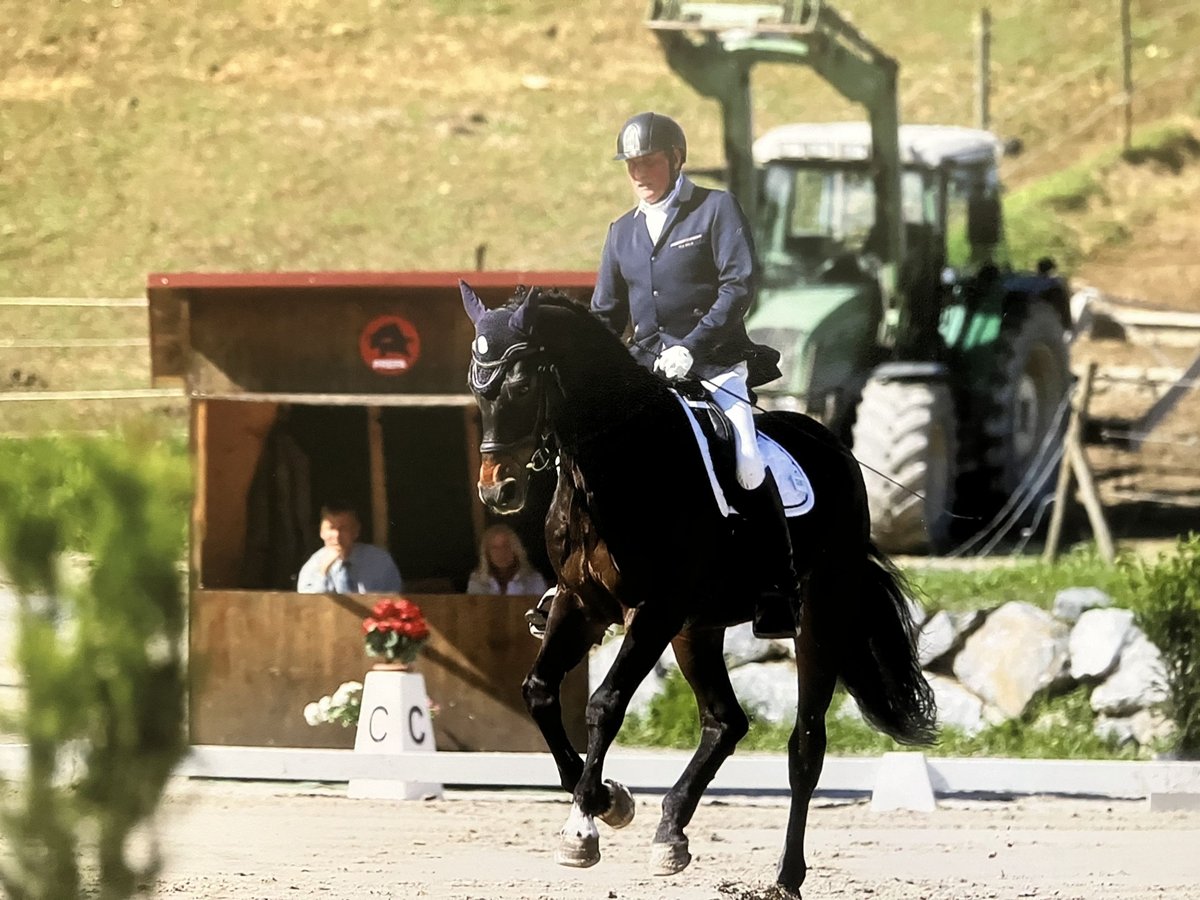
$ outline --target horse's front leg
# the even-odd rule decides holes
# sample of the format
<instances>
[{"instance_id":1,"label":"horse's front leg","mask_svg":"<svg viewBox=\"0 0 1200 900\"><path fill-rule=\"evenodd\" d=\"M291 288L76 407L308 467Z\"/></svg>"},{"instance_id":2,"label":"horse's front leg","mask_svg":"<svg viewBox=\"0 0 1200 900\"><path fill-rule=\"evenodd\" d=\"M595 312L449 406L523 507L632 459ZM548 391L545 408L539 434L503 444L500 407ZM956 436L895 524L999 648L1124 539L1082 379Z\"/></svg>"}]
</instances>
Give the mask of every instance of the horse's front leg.
<instances>
[{"instance_id":1,"label":"horse's front leg","mask_svg":"<svg viewBox=\"0 0 1200 900\"><path fill-rule=\"evenodd\" d=\"M684 869L692 861L684 828L688 825L706 788L748 729L749 723L732 687L723 656L724 629L693 630L688 628L674 639L672 645L680 669L695 694L700 714L701 735L697 749L678 781L664 797L662 817L655 836L651 856L651 869L655 875L672 875Z\"/></svg>"},{"instance_id":2,"label":"horse's front leg","mask_svg":"<svg viewBox=\"0 0 1200 900\"><path fill-rule=\"evenodd\" d=\"M560 588L553 599L541 648L529 673L522 685L523 697L531 716L541 732L558 769L563 790L573 794L583 769L583 761L570 742L563 721L560 691L565 676L583 660L591 646L599 641L603 634L605 626L592 620L577 596Z\"/></svg>"},{"instance_id":3,"label":"horse's front leg","mask_svg":"<svg viewBox=\"0 0 1200 900\"><path fill-rule=\"evenodd\" d=\"M611 820L619 815L619 794L629 794L621 785L602 779L604 759L621 726L632 695L653 667L682 624L682 612L659 611L643 607L633 614L620 649L603 681L590 698L587 708L588 738L587 758L574 791L574 802L555 858L560 864L579 867L594 865L600 858L598 834L593 820L601 815L612 824L619 824ZM632 819L632 802L628 810Z\"/></svg>"}]
</instances>

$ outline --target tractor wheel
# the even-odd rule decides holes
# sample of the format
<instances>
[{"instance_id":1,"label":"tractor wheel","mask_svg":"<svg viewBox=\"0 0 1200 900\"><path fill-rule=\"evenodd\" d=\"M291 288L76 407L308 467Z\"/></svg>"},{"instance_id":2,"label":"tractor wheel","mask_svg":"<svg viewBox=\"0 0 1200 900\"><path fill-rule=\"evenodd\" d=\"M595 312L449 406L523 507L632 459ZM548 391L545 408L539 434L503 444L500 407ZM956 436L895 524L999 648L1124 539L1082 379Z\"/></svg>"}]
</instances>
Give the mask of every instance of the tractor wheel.
<instances>
[{"instance_id":1,"label":"tractor wheel","mask_svg":"<svg viewBox=\"0 0 1200 900\"><path fill-rule=\"evenodd\" d=\"M970 493L978 500L1000 504L1021 487L1050 433L1064 434L1068 418L1064 404L1072 379L1062 321L1057 311L1048 302L1035 300L1007 311L996 343L993 376L971 405L977 416L965 424L974 434L969 438L964 434L963 445L975 444L977 470ZM1053 473L1047 473L1037 492L1038 497L1049 495L1055 484ZM970 461L963 460L965 469Z\"/></svg>"},{"instance_id":2,"label":"tractor wheel","mask_svg":"<svg viewBox=\"0 0 1200 900\"><path fill-rule=\"evenodd\" d=\"M853 452L862 465L872 523L872 536L883 550L894 553L943 549L947 544L955 480L956 454L956 417L950 388L942 383L870 380L863 389L853 429Z\"/></svg>"}]
</instances>

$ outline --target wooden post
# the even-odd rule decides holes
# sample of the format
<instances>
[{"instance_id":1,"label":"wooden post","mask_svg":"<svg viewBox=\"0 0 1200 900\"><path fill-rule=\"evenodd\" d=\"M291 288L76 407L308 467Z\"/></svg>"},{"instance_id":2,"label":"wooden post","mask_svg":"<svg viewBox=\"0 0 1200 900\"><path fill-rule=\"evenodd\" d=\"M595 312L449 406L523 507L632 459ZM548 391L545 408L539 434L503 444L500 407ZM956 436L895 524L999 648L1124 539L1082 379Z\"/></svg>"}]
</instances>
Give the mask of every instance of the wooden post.
<instances>
[{"instance_id":1,"label":"wooden post","mask_svg":"<svg viewBox=\"0 0 1200 900\"><path fill-rule=\"evenodd\" d=\"M1076 442L1066 447L1079 485L1080 495L1088 515L1101 557L1108 563L1115 561L1115 548L1095 483L1094 477L1089 465L1081 442Z\"/></svg>"},{"instance_id":2,"label":"wooden post","mask_svg":"<svg viewBox=\"0 0 1200 900\"><path fill-rule=\"evenodd\" d=\"M987 130L990 126L990 66L991 18L989 9L984 7L979 12L974 29L976 41L976 57L977 69L975 91L975 120L978 129Z\"/></svg>"},{"instance_id":3,"label":"wooden post","mask_svg":"<svg viewBox=\"0 0 1200 900\"><path fill-rule=\"evenodd\" d=\"M1099 498L1094 479L1083 450L1082 436L1097 366L1094 362L1089 364L1075 394L1071 416L1064 442L1064 451L1059 471L1054 504L1043 557L1044 562L1053 562L1057 557L1066 507L1069 499L1072 476L1078 479L1082 498L1102 557L1109 562L1115 560L1115 549Z\"/></svg>"},{"instance_id":4,"label":"wooden post","mask_svg":"<svg viewBox=\"0 0 1200 900\"><path fill-rule=\"evenodd\" d=\"M1133 86L1132 69L1132 33L1130 0L1119 0L1122 41L1123 93L1122 98L1123 116L1123 149L1129 151L1132 145L1132 124L1133 120L1132 107Z\"/></svg>"},{"instance_id":5,"label":"wooden post","mask_svg":"<svg viewBox=\"0 0 1200 900\"><path fill-rule=\"evenodd\" d=\"M464 430L466 442L468 463L467 482L470 486L469 497L472 524L475 535L475 545L478 546L486 525L485 510L478 496L477 487L481 465L479 411L475 404L464 407Z\"/></svg>"},{"instance_id":6,"label":"wooden post","mask_svg":"<svg viewBox=\"0 0 1200 900\"><path fill-rule=\"evenodd\" d=\"M191 454L194 468L190 528L190 565L189 588L194 590L202 586L201 577L203 570L203 548L206 532L208 477L208 415L209 409L208 400L190 400L191 412L191 427L190 432Z\"/></svg>"},{"instance_id":7,"label":"wooden post","mask_svg":"<svg viewBox=\"0 0 1200 900\"><path fill-rule=\"evenodd\" d=\"M386 485L386 474L381 421L381 409L377 407L368 407L368 440L373 544L386 550L389 548L389 515Z\"/></svg>"}]
</instances>

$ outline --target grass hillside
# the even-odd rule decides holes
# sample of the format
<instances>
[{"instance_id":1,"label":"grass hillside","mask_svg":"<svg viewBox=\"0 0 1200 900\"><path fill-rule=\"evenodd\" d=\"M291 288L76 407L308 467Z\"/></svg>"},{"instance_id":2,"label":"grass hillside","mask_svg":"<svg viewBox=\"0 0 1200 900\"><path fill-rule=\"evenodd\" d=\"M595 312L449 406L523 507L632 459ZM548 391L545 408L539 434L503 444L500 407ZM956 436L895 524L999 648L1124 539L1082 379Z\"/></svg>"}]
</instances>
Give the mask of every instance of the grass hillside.
<instances>
[{"instance_id":1,"label":"grass hillside","mask_svg":"<svg viewBox=\"0 0 1200 900\"><path fill-rule=\"evenodd\" d=\"M0 295L130 296L139 294L149 270L390 269L470 269L477 245L486 244L488 268L589 268L595 263L606 224L630 202L621 169L609 160L615 132L626 116L649 106L677 115L689 130L696 165L719 163L717 110L675 78L643 23L644 0L613 0L600 6L533 0L263 0L241 3L224 0L0 0ZM1116 4L1108 0L997 0L993 2L994 130L1023 141L1026 152L1005 164L1011 187L1018 189L1110 147L1120 134L1120 112L1109 103L1120 82ZM836 5L901 63L905 121L971 123L974 4L919 0L900 5L844 0ZM1198 168L1190 156L1179 169L1113 162L1099 187L1061 215L1074 217L1071 263L1122 266L1139 257L1138 233L1170 233L1190 259L1200 237L1187 212L1200 200ZM1134 3L1136 115L1140 127L1197 111L1200 93L1200 6L1192 0L1140 0ZM758 124L858 116L805 70L774 67L759 73ZM1124 227L1090 230L1097 203Z\"/></svg>"}]
</instances>

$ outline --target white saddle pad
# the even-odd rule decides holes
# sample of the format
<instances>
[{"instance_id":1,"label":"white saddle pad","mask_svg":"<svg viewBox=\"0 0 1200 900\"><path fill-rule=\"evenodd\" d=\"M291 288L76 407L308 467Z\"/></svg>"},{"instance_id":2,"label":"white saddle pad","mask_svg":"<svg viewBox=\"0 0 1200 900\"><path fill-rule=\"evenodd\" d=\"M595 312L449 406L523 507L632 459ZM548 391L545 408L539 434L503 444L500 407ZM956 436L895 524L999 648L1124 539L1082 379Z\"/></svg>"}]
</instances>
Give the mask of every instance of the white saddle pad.
<instances>
[{"instance_id":1,"label":"white saddle pad","mask_svg":"<svg viewBox=\"0 0 1200 900\"><path fill-rule=\"evenodd\" d=\"M808 513L813 507L815 500L810 481L802 468L781 445L762 433L757 433L757 442L765 464L774 476L787 518L796 517ZM677 393L675 395L686 412L703 459L715 499L723 515L727 517L736 510L730 506L718 481L707 441L695 417L694 412L685 399Z\"/></svg>"}]
</instances>

